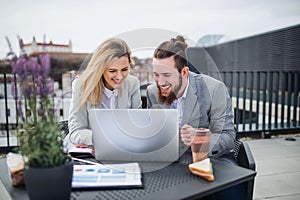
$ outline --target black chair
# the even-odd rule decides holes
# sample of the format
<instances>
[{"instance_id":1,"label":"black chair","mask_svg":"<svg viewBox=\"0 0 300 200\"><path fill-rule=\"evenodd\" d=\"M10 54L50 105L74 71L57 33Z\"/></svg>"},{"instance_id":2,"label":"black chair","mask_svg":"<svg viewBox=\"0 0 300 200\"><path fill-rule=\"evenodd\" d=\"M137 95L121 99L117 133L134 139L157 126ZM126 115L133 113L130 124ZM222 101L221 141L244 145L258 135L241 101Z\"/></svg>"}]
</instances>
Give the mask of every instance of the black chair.
<instances>
[{"instance_id":1,"label":"black chair","mask_svg":"<svg viewBox=\"0 0 300 200\"><path fill-rule=\"evenodd\" d=\"M69 133L68 124L68 120L63 120L59 122L59 124L61 131L61 137L64 139L67 135Z\"/></svg>"},{"instance_id":2,"label":"black chair","mask_svg":"<svg viewBox=\"0 0 300 200\"><path fill-rule=\"evenodd\" d=\"M147 87L151 84L149 83L145 84L144 84L140 86L141 96L142 104L142 108L145 109L147 108L147 102L146 91Z\"/></svg>"},{"instance_id":3,"label":"black chair","mask_svg":"<svg viewBox=\"0 0 300 200\"><path fill-rule=\"evenodd\" d=\"M235 144L234 151L234 156L239 166L255 171L256 169L255 161L253 155L247 142L242 140L237 139ZM248 200L252 200L253 198L254 179L244 183L247 194L247 198Z\"/></svg>"}]
</instances>

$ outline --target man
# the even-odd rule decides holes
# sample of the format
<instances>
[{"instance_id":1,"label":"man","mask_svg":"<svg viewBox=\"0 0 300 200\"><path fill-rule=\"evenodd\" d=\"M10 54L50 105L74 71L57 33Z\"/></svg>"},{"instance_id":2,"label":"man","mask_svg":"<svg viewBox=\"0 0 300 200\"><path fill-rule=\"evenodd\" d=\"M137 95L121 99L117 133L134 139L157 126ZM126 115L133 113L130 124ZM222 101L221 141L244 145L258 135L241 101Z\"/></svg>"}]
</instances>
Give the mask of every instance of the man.
<instances>
[{"instance_id":1,"label":"man","mask_svg":"<svg viewBox=\"0 0 300 200\"><path fill-rule=\"evenodd\" d=\"M153 66L153 76L155 82L147 88L147 104L148 108L169 108L176 107L178 111L181 140L184 144L181 143L181 154L191 145L190 127L201 128L208 128L211 133L209 157L230 157L233 161L233 156L232 151L234 146L236 134L234 129L232 108L231 101L226 86L221 82L211 77L201 74L197 74L189 71L186 53L187 44L182 36L178 36L168 41L164 42L154 51Z\"/></svg>"}]
</instances>

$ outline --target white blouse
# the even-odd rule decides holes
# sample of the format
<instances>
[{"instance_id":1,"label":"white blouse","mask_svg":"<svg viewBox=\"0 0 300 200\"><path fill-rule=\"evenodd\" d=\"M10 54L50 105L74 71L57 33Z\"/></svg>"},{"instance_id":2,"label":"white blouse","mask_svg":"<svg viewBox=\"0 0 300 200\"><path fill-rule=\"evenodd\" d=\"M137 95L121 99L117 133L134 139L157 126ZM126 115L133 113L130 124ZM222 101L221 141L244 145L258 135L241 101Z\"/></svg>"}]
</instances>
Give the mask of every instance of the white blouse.
<instances>
[{"instance_id":1,"label":"white blouse","mask_svg":"<svg viewBox=\"0 0 300 200\"><path fill-rule=\"evenodd\" d=\"M104 87L103 94L104 92L103 98L101 104L101 106L99 107L107 109L112 109L117 108L117 106L118 100L117 102L119 91L118 89L110 90L108 88Z\"/></svg>"}]
</instances>

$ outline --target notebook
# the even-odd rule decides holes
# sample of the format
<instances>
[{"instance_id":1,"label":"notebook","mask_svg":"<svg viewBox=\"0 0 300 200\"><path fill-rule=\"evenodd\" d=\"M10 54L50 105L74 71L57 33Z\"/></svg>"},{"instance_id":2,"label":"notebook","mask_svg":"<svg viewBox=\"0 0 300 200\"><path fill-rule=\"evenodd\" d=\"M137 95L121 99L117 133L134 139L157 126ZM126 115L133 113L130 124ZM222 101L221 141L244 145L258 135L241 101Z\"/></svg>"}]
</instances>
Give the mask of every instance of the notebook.
<instances>
[{"instance_id":1,"label":"notebook","mask_svg":"<svg viewBox=\"0 0 300 200\"><path fill-rule=\"evenodd\" d=\"M171 162L179 160L179 144L178 121L178 111L175 109L91 109L89 112L89 124L93 134L93 141L95 153L95 158L99 161L132 161Z\"/></svg>"}]
</instances>

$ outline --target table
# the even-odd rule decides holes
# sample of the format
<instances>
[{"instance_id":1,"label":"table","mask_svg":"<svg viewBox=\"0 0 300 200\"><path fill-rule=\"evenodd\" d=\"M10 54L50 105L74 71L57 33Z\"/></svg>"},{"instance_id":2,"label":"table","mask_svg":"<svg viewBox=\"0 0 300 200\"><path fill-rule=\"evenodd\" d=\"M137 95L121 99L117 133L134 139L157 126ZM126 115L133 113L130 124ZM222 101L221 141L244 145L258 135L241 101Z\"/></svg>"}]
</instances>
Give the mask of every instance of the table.
<instances>
[{"instance_id":1,"label":"table","mask_svg":"<svg viewBox=\"0 0 300 200\"><path fill-rule=\"evenodd\" d=\"M71 192L71 199L173 199L197 199L203 197L244 182L253 181L257 172L217 160L212 159L215 182L210 182L192 174L188 169L188 165L191 161L191 155L189 154L181 157L179 162L170 165L162 169L153 172L143 173L143 181L144 187L137 189L104 189L82 190L76 190ZM26 191L24 187L17 188L11 186L11 182L6 164L6 159L2 158L0 161L0 178L12 199L28 199Z\"/></svg>"}]
</instances>

